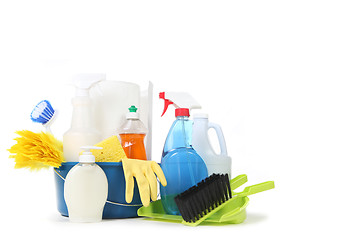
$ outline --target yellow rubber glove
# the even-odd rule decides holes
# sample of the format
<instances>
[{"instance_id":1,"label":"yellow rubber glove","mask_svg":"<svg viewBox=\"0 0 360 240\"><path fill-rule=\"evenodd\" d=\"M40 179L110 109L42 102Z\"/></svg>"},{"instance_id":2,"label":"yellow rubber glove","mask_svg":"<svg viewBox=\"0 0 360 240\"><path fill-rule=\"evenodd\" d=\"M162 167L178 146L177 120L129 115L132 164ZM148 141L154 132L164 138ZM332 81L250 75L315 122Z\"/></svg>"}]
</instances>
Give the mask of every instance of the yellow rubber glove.
<instances>
[{"instance_id":1,"label":"yellow rubber glove","mask_svg":"<svg viewBox=\"0 0 360 240\"><path fill-rule=\"evenodd\" d=\"M167 182L161 167L156 162L148 160L147 161L134 159L122 159L123 166L126 183L126 193L125 198L127 203L130 203L132 201L134 189L134 176L136 179L142 204L146 207L150 204L150 197L151 195L151 200L156 201L157 199L157 180L155 174L156 174L160 182L163 186L167 186Z\"/></svg>"}]
</instances>

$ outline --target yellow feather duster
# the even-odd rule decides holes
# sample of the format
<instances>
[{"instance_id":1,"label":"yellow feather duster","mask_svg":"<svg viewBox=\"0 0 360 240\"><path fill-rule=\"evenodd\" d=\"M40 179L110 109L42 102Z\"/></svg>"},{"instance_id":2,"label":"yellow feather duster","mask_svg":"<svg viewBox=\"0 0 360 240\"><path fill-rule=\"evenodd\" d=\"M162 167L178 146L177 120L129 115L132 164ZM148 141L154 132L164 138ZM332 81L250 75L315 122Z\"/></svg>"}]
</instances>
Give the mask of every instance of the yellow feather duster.
<instances>
[{"instance_id":1,"label":"yellow feather duster","mask_svg":"<svg viewBox=\"0 0 360 240\"><path fill-rule=\"evenodd\" d=\"M50 133L40 132L41 133L36 133L26 130L21 131L16 132L20 137L13 139L17 141L17 143L7 150L11 153L10 158L15 158L15 168L28 168L31 170L37 170L50 167L60 167L64 161L63 150L63 146L62 142L58 140Z\"/></svg>"}]
</instances>

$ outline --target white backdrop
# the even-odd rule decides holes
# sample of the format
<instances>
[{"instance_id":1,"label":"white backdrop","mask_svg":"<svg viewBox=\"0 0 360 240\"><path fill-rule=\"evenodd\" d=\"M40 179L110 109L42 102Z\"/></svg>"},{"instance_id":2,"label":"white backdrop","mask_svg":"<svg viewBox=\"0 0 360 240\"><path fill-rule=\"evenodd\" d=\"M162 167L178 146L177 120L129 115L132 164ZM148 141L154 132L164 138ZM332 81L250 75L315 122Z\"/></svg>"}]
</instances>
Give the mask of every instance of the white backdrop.
<instances>
[{"instance_id":1,"label":"white backdrop","mask_svg":"<svg viewBox=\"0 0 360 240\"><path fill-rule=\"evenodd\" d=\"M75 236L86 236L90 239L101 238L147 238L200 237L207 236L250 239L303 239L328 238L359 239L359 190L360 100L359 68L360 60L360 4L356 1L196 1L22 1L1 1L0 6L0 93L2 110L0 180L2 194L0 199L1 235L15 238L35 236L39 239L57 239ZM142 83L151 80L154 84L153 160L159 162L164 141L173 119L173 107L165 117L160 118L163 104L157 97L158 91L188 91L200 102L212 121L222 126L233 163L233 176L246 173L251 184L274 179L276 189L250 196L247 221L238 225L186 227L180 224L132 219L106 221L96 224L71 224L56 211L53 171L30 172L26 170L15 170L6 150L13 144L14 131L24 129L36 131L42 128L30 121L29 115L35 103L47 98L62 112L52 128L59 140L70 125L72 87L68 85L71 75L85 72L105 72L108 79Z\"/></svg>"}]
</instances>

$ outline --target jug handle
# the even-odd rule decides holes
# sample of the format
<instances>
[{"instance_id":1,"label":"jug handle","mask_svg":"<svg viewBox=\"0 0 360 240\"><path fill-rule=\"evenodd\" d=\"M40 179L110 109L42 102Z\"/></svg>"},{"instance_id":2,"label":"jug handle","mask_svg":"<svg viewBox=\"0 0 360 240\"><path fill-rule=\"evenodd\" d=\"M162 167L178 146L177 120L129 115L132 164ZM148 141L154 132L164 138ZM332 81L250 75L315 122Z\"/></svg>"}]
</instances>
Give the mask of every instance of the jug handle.
<instances>
[{"instance_id":1,"label":"jug handle","mask_svg":"<svg viewBox=\"0 0 360 240\"><path fill-rule=\"evenodd\" d=\"M213 123L209 122L208 127L209 129L212 128L215 130L217 135L220 147L220 155L226 155L227 157L227 149L225 139L221 128L220 125Z\"/></svg>"}]
</instances>

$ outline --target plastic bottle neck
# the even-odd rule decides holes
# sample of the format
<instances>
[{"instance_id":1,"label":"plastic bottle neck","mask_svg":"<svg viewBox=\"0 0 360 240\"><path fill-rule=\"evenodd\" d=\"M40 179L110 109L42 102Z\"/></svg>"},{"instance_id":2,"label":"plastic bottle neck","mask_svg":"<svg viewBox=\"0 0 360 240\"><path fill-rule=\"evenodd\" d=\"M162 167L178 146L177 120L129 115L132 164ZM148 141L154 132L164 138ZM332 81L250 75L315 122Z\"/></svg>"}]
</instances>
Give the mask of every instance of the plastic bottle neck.
<instances>
[{"instance_id":1,"label":"plastic bottle neck","mask_svg":"<svg viewBox=\"0 0 360 240\"><path fill-rule=\"evenodd\" d=\"M173 123L172 127L171 127L166 140L163 151L163 156L169 152L175 149L182 148L192 148L191 144L192 132L192 128L193 122L186 116L177 116L176 120Z\"/></svg>"},{"instance_id":2,"label":"plastic bottle neck","mask_svg":"<svg viewBox=\"0 0 360 240\"><path fill-rule=\"evenodd\" d=\"M72 101L73 108L72 121L71 127L73 128L82 129L88 129L93 127L92 120L93 122L91 111L91 102L90 98L86 97L74 97Z\"/></svg>"},{"instance_id":3,"label":"plastic bottle neck","mask_svg":"<svg viewBox=\"0 0 360 240\"><path fill-rule=\"evenodd\" d=\"M187 116L176 116L176 119L179 120L189 120L189 117Z\"/></svg>"},{"instance_id":4,"label":"plastic bottle neck","mask_svg":"<svg viewBox=\"0 0 360 240\"><path fill-rule=\"evenodd\" d=\"M79 162L78 165L81 166L93 166L97 163L93 162Z\"/></svg>"}]
</instances>

